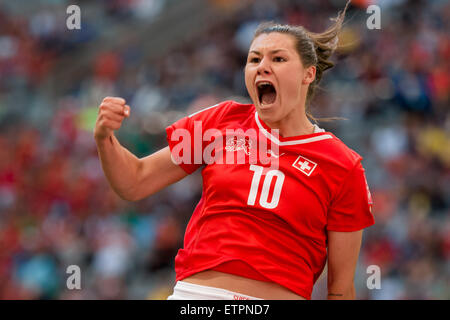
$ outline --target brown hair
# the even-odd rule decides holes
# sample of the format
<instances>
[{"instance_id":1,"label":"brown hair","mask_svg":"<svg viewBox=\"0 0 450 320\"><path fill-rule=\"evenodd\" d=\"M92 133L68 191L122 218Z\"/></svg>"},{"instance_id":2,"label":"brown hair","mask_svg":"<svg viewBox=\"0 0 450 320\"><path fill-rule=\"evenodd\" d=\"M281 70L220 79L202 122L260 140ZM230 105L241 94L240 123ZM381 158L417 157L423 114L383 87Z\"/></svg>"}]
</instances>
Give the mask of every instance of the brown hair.
<instances>
[{"instance_id":1,"label":"brown hair","mask_svg":"<svg viewBox=\"0 0 450 320\"><path fill-rule=\"evenodd\" d=\"M260 35L276 32L293 36L296 42L296 48L302 62L305 67L316 66L316 76L314 81L309 86L306 101L310 102L314 95L315 89L322 78L323 72L335 66L329 59L337 47L338 39L338 35L342 27L346 11L351 1L349 0L346 5L343 11L338 13L337 17L331 20L335 21L334 25L330 26L327 30L321 33L314 33L309 31L302 26L297 26L277 24L273 22L265 22L260 24L256 30L254 35L253 40ZM320 119L313 118L308 106L305 106L307 116L316 122ZM330 120L334 118L326 118L320 120Z\"/></svg>"}]
</instances>

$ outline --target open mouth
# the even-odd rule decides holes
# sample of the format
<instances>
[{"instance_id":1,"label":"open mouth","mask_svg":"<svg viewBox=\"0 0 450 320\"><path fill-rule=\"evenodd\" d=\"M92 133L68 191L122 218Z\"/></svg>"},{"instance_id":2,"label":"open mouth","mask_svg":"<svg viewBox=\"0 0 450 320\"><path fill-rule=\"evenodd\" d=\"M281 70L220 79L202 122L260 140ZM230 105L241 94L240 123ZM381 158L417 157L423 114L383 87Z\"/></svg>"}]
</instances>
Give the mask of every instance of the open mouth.
<instances>
[{"instance_id":1,"label":"open mouth","mask_svg":"<svg viewBox=\"0 0 450 320\"><path fill-rule=\"evenodd\" d=\"M259 101L261 105L269 105L274 103L276 99L277 93L274 86L271 83L267 82L261 82L257 84L257 88Z\"/></svg>"}]
</instances>

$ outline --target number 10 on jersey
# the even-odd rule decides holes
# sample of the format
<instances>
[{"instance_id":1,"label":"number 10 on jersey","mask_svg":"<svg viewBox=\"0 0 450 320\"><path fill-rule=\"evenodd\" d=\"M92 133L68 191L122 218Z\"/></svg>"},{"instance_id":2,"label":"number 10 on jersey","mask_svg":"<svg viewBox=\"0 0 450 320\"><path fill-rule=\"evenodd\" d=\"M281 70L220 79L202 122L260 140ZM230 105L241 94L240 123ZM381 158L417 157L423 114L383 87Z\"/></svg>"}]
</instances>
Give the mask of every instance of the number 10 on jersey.
<instances>
[{"instance_id":1,"label":"number 10 on jersey","mask_svg":"<svg viewBox=\"0 0 450 320\"><path fill-rule=\"evenodd\" d=\"M279 201L284 180L285 176L284 173L278 170L269 170L265 176L264 174L264 180L263 184L262 189L259 195L259 204L263 207L268 209L272 209L277 207ZM251 165L250 170L254 172L250 190L247 203L249 205L255 205L256 200L258 196L259 187L261 178L263 173L263 167L255 165ZM271 200L269 200L270 189L274 176L276 180Z\"/></svg>"}]
</instances>

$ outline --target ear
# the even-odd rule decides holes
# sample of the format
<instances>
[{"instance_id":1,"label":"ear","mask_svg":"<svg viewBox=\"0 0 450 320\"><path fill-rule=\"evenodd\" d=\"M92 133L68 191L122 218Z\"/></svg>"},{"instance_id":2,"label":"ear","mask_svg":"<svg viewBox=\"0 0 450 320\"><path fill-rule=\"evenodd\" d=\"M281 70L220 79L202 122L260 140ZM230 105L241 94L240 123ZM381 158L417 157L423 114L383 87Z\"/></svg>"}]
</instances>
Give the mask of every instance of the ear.
<instances>
[{"instance_id":1,"label":"ear","mask_svg":"<svg viewBox=\"0 0 450 320\"><path fill-rule=\"evenodd\" d=\"M316 72L316 68L315 66L311 66L305 69L305 71L304 76L302 82L302 84L306 85L312 83L315 79Z\"/></svg>"}]
</instances>

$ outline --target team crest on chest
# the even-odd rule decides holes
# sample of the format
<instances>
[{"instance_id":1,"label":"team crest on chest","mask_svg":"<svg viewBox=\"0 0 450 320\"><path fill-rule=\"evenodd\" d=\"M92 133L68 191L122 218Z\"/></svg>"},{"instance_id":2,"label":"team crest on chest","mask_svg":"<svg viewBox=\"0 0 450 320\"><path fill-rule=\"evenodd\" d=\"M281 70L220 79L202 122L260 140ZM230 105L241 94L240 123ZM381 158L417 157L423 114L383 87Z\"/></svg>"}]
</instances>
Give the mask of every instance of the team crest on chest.
<instances>
[{"instance_id":1,"label":"team crest on chest","mask_svg":"<svg viewBox=\"0 0 450 320\"><path fill-rule=\"evenodd\" d=\"M248 137L240 138L236 137L232 137L228 139L227 139L225 147L226 151L232 152L242 150L248 155L250 155L250 149L252 149L252 142L250 138Z\"/></svg>"},{"instance_id":2,"label":"team crest on chest","mask_svg":"<svg viewBox=\"0 0 450 320\"><path fill-rule=\"evenodd\" d=\"M299 156L294 162L292 165L293 167L297 169L303 173L308 176L310 176L317 166L317 163L314 162L302 156Z\"/></svg>"}]
</instances>

